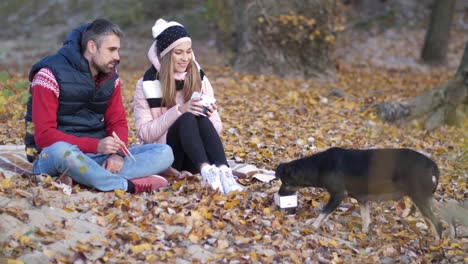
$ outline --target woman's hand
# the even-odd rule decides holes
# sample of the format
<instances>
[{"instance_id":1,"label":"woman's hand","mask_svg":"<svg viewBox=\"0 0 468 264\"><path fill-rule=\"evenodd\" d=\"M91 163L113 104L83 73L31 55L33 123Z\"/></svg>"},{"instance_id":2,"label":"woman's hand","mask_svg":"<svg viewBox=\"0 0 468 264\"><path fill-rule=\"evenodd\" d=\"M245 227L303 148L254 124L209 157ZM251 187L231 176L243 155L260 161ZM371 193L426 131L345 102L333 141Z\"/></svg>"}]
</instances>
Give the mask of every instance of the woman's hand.
<instances>
[{"instance_id":1,"label":"woman's hand","mask_svg":"<svg viewBox=\"0 0 468 264\"><path fill-rule=\"evenodd\" d=\"M217 110L217 105L215 104L210 105L212 106L206 107L207 112L206 110L206 115L208 118L211 117L211 116L214 112L215 111Z\"/></svg>"},{"instance_id":2,"label":"woman's hand","mask_svg":"<svg viewBox=\"0 0 468 264\"><path fill-rule=\"evenodd\" d=\"M189 112L197 116L203 115L201 116L206 116L203 112L203 107L200 102L201 100L201 98L193 98L189 100L185 103L186 104L180 105L178 110L183 113Z\"/></svg>"},{"instance_id":3,"label":"woman's hand","mask_svg":"<svg viewBox=\"0 0 468 264\"><path fill-rule=\"evenodd\" d=\"M168 177L171 178L175 178L178 180L193 176L193 174L187 171L181 171L181 172L172 167L161 173L161 177L162 176L166 178Z\"/></svg>"}]
</instances>

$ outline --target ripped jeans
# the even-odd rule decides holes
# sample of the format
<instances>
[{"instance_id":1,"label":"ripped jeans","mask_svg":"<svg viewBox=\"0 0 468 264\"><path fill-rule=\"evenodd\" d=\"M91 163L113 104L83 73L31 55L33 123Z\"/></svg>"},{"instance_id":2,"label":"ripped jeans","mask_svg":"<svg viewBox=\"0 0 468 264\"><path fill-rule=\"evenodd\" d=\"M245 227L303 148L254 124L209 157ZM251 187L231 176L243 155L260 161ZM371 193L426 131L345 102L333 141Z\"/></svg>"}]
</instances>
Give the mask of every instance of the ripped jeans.
<instances>
[{"instance_id":1,"label":"ripped jeans","mask_svg":"<svg viewBox=\"0 0 468 264\"><path fill-rule=\"evenodd\" d=\"M73 181L96 189L102 191L111 191L116 189L127 190L128 186L128 180L147 176L160 173L168 169L174 161L172 150L168 145L162 144L147 144L130 147L129 150L137 160L135 161L129 157L124 157L124 164L120 172L116 173L112 173L106 170L102 165L110 155L106 154L98 154L84 153L79 150L77 146L64 142L57 142L50 146L43 149L38 158L33 165L33 174L47 174L53 177L58 177L64 172L71 177Z\"/></svg>"}]
</instances>

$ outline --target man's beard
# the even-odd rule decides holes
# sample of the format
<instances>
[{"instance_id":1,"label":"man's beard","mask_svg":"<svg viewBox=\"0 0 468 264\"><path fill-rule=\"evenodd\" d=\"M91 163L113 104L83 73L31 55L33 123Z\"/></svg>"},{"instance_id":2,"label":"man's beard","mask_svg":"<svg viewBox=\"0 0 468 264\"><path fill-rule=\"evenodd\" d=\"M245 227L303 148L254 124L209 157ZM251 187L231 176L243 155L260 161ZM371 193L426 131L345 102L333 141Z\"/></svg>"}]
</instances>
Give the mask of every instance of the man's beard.
<instances>
[{"instance_id":1,"label":"man's beard","mask_svg":"<svg viewBox=\"0 0 468 264\"><path fill-rule=\"evenodd\" d=\"M96 69L98 73L104 74L108 74L108 73L112 72L119 63L119 61L111 61L103 65L98 65L94 60L92 63L94 68ZM113 63L114 65L112 68L108 67L107 65L111 64L109 63Z\"/></svg>"}]
</instances>

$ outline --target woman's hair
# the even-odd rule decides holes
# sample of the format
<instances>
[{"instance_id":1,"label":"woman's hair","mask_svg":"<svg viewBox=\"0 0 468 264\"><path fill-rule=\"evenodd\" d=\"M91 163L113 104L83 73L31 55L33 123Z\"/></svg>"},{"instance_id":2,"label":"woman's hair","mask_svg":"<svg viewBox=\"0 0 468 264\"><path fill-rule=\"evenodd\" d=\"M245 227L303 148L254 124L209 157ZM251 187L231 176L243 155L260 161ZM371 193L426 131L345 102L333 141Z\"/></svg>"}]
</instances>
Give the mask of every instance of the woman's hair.
<instances>
[{"instance_id":1,"label":"woman's hair","mask_svg":"<svg viewBox=\"0 0 468 264\"><path fill-rule=\"evenodd\" d=\"M159 79L161 83L163 95L162 100L162 104L161 106L169 108L176 105L176 85L174 75L174 67L172 59L172 54L173 50L172 50L160 59L161 65L159 73ZM194 91L201 92L201 82L200 73L198 69L196 64L193 59L193 57L187 68L187 73L185 77L183 91L182 89L184 101L189 101Z\"/></svg>"}]
</instances>

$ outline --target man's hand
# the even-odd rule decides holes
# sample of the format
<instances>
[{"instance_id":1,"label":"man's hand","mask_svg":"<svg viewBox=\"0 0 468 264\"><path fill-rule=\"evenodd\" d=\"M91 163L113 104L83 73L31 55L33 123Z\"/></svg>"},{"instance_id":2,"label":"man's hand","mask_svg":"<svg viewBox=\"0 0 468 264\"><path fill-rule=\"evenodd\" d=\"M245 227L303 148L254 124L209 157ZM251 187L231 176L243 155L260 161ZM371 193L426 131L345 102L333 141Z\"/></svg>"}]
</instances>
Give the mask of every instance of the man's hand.
<instances>
[{"instance_id":1,"label":"man's hand","mask_svg":"<svg viewBox=\"0 0 468 264\"><path fill-rule=\"evenodd\" d=\"M98 144L97 151L98 153L105 154L114 154L118 152L122 147L123 142L113 137L108 136L100 140Z\"/></svg>"},{"instance_id":2,"label":"man's hand","mask_svg":"<svg viewBox=\"0 0 468 264\"><path fill-rule=\"evenodd\" d=\"M116 154L111 154L108 159L103 163L102 167L103 167L107 170L112 173L119 173L122 168L124 164L124 159L120 156Z\"/></svg>"}]
</instances>

